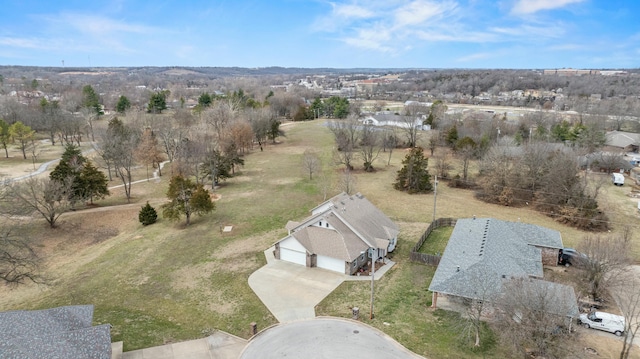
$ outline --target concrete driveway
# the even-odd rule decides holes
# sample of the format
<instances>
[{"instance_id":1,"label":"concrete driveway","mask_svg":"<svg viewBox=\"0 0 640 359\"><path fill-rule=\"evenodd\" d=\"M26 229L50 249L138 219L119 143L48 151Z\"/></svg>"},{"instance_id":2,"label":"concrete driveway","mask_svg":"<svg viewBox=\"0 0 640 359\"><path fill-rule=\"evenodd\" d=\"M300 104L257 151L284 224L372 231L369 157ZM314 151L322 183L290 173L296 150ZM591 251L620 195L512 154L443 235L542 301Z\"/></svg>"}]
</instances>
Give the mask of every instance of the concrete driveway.
<instances>
[{"instance_id":1,"label":"concrete driveway","mask_svg":"<svg viewBox=\"0 0 640 359\"><path fill-rule=\"evenodd\" d=\"M424 358L406 349L390 337L379 330L359 322L345 319L321 317L315 319L282 324L271 327L253 337L240 355L240 359L312 358L357 358L380 359L409 359Z\"/></svg>"},{"instance_id":2,"label":"concrete driveway","mask_svg":"<svg viewBox=\"0 0 640 359\"><path fill-rule=\"evenodd\" d=\"M344 281L346 275L318 268L309 268L280 260L268 259L268 264L259 269L249 277L248 284L280 323L304 319L311 319L315 317L315 306L321 301ZM267 258L273 255L266 250Z\"/></svg>"}]
</instances>

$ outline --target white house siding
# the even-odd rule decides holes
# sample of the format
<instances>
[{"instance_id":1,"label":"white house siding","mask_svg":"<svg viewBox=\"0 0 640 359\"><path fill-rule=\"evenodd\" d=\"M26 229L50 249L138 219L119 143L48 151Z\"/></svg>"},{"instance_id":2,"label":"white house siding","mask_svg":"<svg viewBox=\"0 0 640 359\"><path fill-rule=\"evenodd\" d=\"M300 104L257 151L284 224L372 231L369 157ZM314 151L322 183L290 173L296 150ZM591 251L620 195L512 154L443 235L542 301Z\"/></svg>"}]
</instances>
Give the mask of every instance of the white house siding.
<instances>
[{"instance_id":1,"label":"white house siding","mask_svg":"<svg viewBox=\"0 0 640 359\"><path fill-rule=\"evenodd\" d=\"M290 237L280 242L280 259L286 261L306 266L306 250L295 238Z\"/></svg>"},{"instance_id":2,"label":"white house siding","mask_svg":"<svg viewBox=\"0 0 640 359\"><path fill-rule=\"evenodd\" d=\"M317 255L316 260L316 267L326 269L344 274L345 272L345 261L342 260L321 255Z\"/></svg>"}]
</instances>

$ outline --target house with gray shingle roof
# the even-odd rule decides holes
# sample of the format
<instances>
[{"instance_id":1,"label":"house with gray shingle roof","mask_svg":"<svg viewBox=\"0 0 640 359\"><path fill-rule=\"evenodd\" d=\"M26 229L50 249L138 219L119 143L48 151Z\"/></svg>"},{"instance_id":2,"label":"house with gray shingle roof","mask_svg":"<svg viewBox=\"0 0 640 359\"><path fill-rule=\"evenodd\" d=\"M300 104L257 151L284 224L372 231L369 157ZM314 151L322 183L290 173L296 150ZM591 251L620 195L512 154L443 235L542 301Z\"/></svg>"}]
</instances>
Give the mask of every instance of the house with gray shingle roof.
<instances>
[{"instance_id":1,"label":"house with gray shingle roof","mask_svg":"<svg viewBox=\"0 0 640 359\"><path fill-rule=\"evenodd\" d=\"M640 145L640 134L638 133L627 132L619 131L610 131L605 134L606 146L611 147L622 150L625 152L638 152Z\"/></svg>"},{"instance_id":2,"label":"house with gray shingle roof","mask_svg":"<svg viewBox=\"0 0 640 359\"><path fill-rule=\"evenodd\" d=\"M275 244L275 258L311 267L323 268L346 274L353 274L373 256L377 260L384 257L395 248L399 231L398 226L360 193L351 196L343 192L311 210L311 216L299 222L288 222L286 228L290 233Z\"/></svg>"},{"instance_id":3,"label":"house with gray shingle roof","mask_svg":"<svg viewBox=\"0 0 640 359\"><path fill-rule=\"evenodd\" d=\"M511 222L488 218L458 219L429 287L433 294L433 306L436 306L438 295L442 295L469 299L484 300L500 297L505 282L513 278L530 278L552 287L563 293L563 298L572 298L575 307L575 294L572 288L555 283L543 281L543 264L557 265L558 252L563 246L560 232L551 229L535 225L517 222Z\"/></svg>"},{"instance_id":4,"label":"house with gray shingle roof","mask_svg":"<svg viewBox=\"0 0 640 359\"><path fill-rule=\"evenodd\" d=\"M93 305L77 305L42 310L26 311L22 310L5 312L0 313L0 358L7 358L50 359L54 358L95 359L110 359L112 352L110 330L111 326L108 324L92 326L93 316Z\"/></svg>"}]
</instances>

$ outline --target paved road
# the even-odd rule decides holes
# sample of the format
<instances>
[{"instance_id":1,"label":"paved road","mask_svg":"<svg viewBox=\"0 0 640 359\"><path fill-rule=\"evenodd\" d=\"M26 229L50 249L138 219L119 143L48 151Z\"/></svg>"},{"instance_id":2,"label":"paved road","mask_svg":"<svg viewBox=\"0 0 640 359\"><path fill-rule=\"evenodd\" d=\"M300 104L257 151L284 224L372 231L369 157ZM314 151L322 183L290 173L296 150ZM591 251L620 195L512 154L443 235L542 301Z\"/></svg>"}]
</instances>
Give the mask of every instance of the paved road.
<instances>
[{"instance_id":1,"label":"paved road","mask_svg":"<svg viewBox=\"0 0 640 359\"><path fill-rule=\"evenodd\" d=\"M379 359L409 359L424 358L409 351L384 333L374 328L359 322L345 319L323 317L314 319L281 324L269 328L253 337L240 355L240 359L312 358L356 358Z\"/></svg>"},{"instance_id":2,"label":"paved road","mask_svg":"<svg viewBox=\"0 0 640 359\"><path fill-rule=\"evenodd\" d=\"M39 175L45 172L49 167L56 163L60 161L60 159L56 159L44 163L39 166L36 170L28 174L16 177L10 178L6 178L2 180L2 184L7 184L13 182L17 182L35 176ZM90 149L81 153L84 155L86 155L95 151L95 149Z\"/></svg>"}]
</instances>

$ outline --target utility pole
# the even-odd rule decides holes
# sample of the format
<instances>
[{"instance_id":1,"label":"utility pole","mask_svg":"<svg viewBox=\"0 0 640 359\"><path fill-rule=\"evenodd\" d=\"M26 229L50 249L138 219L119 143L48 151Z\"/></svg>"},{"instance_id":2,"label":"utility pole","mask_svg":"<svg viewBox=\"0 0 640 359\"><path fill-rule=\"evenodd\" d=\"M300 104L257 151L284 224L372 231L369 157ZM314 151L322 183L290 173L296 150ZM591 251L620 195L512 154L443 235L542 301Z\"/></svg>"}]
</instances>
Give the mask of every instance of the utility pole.
<instances>
[{"instance_id":1,"label":"utility pole","mask_svg":"<svg viewBox=\"0 0 640 359\"><path fill-rule=\"evenodd\" d=\"M437 200L437 186L438 184L437 175L435 175L434 184L434 204L433 213L433 217L432 221L435 221L436 219L436 206Z\"/></svg>"},{"instance_id":2,"label":"utility pole","mask_svg":"<svg viewBox=\"0 0 640 359\"><path fill-rule=\"evenodd\" d=\"M374 314L374 285L375 267L375 263L377 258L377 254L378 250L374 247L372 250L371 254L372 259L371 276L371 293L370 314L370 320L373 320Z\"/></svg>"}]
</instances>

